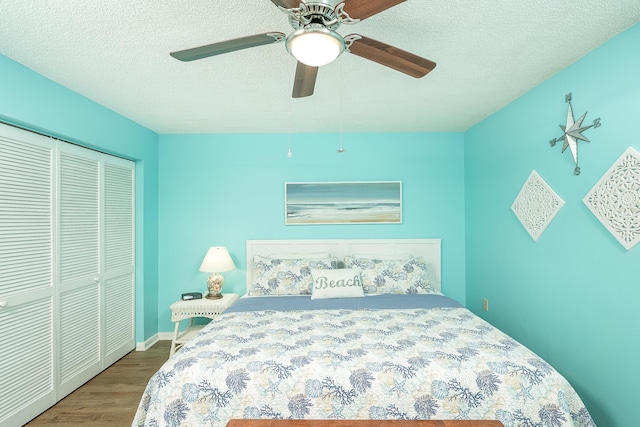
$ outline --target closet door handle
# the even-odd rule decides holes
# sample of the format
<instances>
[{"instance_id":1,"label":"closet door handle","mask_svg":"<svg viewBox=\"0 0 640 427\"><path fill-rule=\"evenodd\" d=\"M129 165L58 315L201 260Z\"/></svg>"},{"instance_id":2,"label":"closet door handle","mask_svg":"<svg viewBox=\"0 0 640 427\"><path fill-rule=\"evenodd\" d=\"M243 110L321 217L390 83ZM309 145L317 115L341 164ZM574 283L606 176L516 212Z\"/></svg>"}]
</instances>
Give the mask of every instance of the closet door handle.
<instances>
[{"instance_id":1,"label":"closet door handle","mask_svg":"<svg viewBox=\"0 0 640 427\"><path fill-rule=\"evenodd\" d=\"M96 276L97 277L93 277L95 278L93 279L95 283L98 283L100 280L100 278Z\"/></svg>"},{"instance_id":2,"label":"closet door handle","mask_svg":"<svg viewBox=\"0 0 640 427\"><path fill-rule=\"evenodd\" d=\"M6 301L0 301L0 308L4 308L8 306L8 302Z\"/></svg>"}]
</instances>

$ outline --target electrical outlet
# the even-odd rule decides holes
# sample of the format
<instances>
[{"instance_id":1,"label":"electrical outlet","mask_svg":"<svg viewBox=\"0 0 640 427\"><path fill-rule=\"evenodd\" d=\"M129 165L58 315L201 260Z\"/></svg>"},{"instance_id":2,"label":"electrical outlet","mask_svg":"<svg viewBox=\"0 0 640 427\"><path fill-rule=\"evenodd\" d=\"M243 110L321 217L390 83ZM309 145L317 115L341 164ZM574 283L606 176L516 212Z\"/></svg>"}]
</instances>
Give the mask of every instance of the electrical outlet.
<instances>
[{"instance_id":1,"label":"electrical outlet","mask_svg":"<svg viewBox=\"0 0 640 427\"><path fill-rule=\"evenodd\" d=\"M483 301L483 310L485 311L489 311L489 304L488 299L484 298Z\"/></svg>"}]
</instances>

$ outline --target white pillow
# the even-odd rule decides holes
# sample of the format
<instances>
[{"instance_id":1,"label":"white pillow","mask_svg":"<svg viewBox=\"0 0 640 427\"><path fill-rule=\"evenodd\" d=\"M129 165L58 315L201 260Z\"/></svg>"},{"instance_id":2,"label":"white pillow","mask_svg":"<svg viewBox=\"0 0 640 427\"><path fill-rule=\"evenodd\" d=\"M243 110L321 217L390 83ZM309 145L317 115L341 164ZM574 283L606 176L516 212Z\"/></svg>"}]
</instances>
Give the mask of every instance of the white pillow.
<instances>
[{"instance_id":1,"label":"white pillow","mask_svg":"<svg viewBox=\"0 0 640 427\"><path fill-rule=\"evenodd\" d=\"M359 297L364 297L364 292L362 287L361 270L357 268L352 268L348 269L337 269L329 270L311 269L313 280L311 299L344 298Z\"/></svg>"},{"instance_id":2,"label":"white pillow","mask_svg":"<svg viewBox=\"0 0 640 427\"><path fill-rule=\"evenodd\" d=\"M319 252L317 253L283 253L269 254L268 257L274 259L314 259L331 258L330 253L326 252Z\"/></svg>"}]
</instances>

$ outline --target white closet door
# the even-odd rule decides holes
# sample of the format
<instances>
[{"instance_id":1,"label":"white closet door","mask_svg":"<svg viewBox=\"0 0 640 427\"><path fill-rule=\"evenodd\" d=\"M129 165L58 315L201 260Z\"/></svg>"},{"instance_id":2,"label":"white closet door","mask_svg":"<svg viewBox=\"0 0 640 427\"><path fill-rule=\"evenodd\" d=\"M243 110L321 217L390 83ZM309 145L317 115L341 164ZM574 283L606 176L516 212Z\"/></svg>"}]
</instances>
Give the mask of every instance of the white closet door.
<instances>
[{"instance_id":1,"label":"white closet door","mask_svg":"<svg viewBox=\"0 0 640 427\"><path fill-rule=\"evenodd\" d=\"M54 142L48 138L0 124L0 426L20 426L56 402L54 371L53 312L54 279L53 238L54 211L53 204Z\"/></svg>"},{"instance_id":2,"label":"white closet door","mask_svg":"<svg viewBox=\"0 0 640 427\"><path fill-rule=\"evenodd\" d=\"M135 164L129 161L0 124L0 426L21 426L51 406L134 348L135 224L134 212Z\"/></svg>"},{"instance_id":3,"label":"white closet door","mask_svg":"<svg viewBox=\"0 0 640 427\"><path fill-rule=\"evenodd\" d=\"M134 232L134 162L106 156L103 159L104 206L103 213L104 235L104 266L102 275L103 289L105 333L103 367L105 368L125 355L135 347L134 324L134 259L135 255Z\"/></svg>"},{"instance_id":4,"label":"white closet door","mask_svg":"<svg viewBox=\"0 0 640 427\"><path fill-rule=\"evenodd\" d=\"M102 368L101 353L101 340L100 243L101 238L100 219L100 196L101 190L100 153L69 144L60 144L59 155L59 311L59 369L58 398L60 399L100 372Z\"/></svg>"}]
</instances>

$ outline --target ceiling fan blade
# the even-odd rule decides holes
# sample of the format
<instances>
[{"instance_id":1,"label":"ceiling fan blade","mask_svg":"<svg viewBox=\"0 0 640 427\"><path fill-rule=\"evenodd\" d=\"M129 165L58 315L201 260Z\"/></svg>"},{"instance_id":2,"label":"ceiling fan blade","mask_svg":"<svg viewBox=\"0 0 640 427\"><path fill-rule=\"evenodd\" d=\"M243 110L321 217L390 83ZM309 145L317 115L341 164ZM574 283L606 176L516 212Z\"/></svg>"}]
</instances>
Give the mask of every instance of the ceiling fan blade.
<instances>
[{"instance_id":1,"label":"ceiling fan blade","mask_svg":"<svg viewBox=\"0 0 640 427\"><path fill-rule=\"evenodd\" d=\"M280 6L286 9L298 8L300 4L300 3L304 2L301 0L271 0L276 6Z\"/></svg>"},{"instance_id":2,"label":"ceiling fan blade","mask_svg":"<svg viewBox=\"0 0 640 427\"><path fill-rule=\"evenodd\" d=\"M293 98L307 97L313 94L318 71L318 67L308 66L298 61L294 81L294 85L292 95Z\"/></svg>"},{"instance_id":3,"label":"ceiling fan blade","mask_svg":"<svg viewBox=\"0 0 640 427\"><path fill-rule=\"evenodd\" d=\"M354 35L350 35L344 38L349 38L353 36L357 37L349 47L349 51L353 54L378 63L396 70L416 78L421 78L431 71L436 67L436 63L408 52L381 42L362 36Z\"/></svg>"},{"instance_id":4,"label":"ceiling fan blade","mask_svg":"<svg viewBox=\"0 0 640 427\"><path fill-rule=\"evenodd\" d=\"M351 18L363 20L383 11L405 1L406 0L344 0L344 10ZM275 2L276 0L271 0Z\"/></svg>"},{"instance_id":5,"label":"ceiling fan blade","mask_svg":"<svg viewBox=\"0 0 640 427\"><path fill-rule=\"evenodd\" d=\"M169 53L171 56L182 61L190 61L204 58L253 47L281 42L285 39L286 34L279 32L266 33L243 37L216 43L198 47Z\"/></svg>"}]
</instances>

